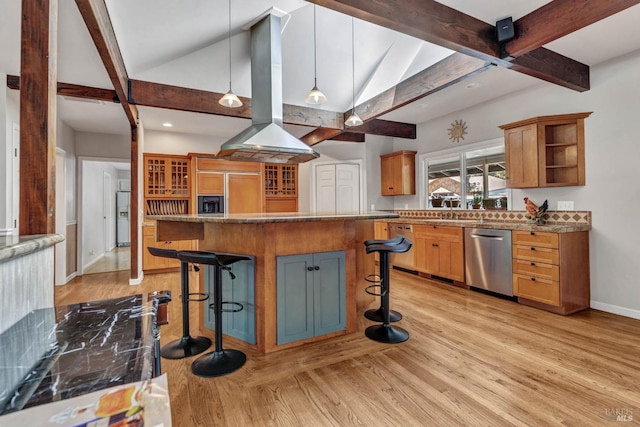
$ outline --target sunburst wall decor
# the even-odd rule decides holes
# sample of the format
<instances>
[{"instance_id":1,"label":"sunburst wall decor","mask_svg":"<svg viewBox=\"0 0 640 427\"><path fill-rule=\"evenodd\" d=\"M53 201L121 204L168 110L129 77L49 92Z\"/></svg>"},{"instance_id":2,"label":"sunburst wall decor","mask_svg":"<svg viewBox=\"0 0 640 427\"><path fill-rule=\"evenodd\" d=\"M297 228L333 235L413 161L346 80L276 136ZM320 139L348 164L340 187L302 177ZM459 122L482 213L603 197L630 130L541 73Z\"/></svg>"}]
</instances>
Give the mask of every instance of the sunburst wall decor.
<instances>
[{"instance_id":1,"label":"sunburst wall decor","mask_svg":"<svg viewBox=\"0 0 640 427\"><path fill-rule=\"evenodd\" d=\"M459 143L460 139L464 140L464 137L467 133L467 127L465 122L461 120L456 120L450 125L452 126L448 130L449 139L453 142Z\"/></svg>"}]
</instances>

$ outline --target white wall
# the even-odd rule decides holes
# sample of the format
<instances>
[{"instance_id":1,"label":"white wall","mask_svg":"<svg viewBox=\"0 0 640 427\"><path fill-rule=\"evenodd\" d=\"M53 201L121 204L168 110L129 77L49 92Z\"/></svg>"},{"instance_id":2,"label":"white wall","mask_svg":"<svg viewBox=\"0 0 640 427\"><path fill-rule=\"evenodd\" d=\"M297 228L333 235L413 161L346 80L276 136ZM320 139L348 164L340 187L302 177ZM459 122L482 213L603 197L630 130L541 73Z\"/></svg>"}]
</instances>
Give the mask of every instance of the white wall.
<instances>
[{"instance_id":1,"label":"white wall","mask_svg":"<svg viewBox=\"0 0 640 427\"><path fill-rule=\"evenodd\" d=\"M640 112L640 85L638 81L640 66L640 51L591 68L591 90L581 93L544 83L467 110L422 124L418 128L418 139L411 143L397 139L393 149L414 149L421 153L435 152L453 146L446 135L452 121L459 119L466 121L469 133L463 143L468 145L504 136L498 125L536 116L589 111L594 112L585 122L586 186L513 190L513 209L521 211L524 207L522 200L525 195L536 201L549 200L551 209L556 209L558 200L571 200L575 202L575 210L591 210L593 217L590 239L591 303L592 307L633 317L640 318L640 291L636 264L640 258L640 248L635 237L638 233L635 223L640 204L640 187L637 183L637 169L640 158L640 143L634 127ZM395 208L403 208L407 198L396 199ZM415 207L419 198L417 194L410 203Z\"/></svg>"},{"instance_id":2,"label":"white wall","mask_svg":"<svg viewBox=\"0 0 640 427\"><path fill-rule=\"evenodd\" d=\"M145 130L145 137L144 152L149 153L154 153L184 155L191 153L195 153L214 154L218 152L219 148L227 139L218 137L202 135L173 132L166 132L150 130Z\"/></svg>"},{"instance_id":3,"label":"white wall","mask_svg":"<svg viewBox=\"0 0 640 427\"><path fill-rule=\"evenodd\" d=\"M130 135L104 134L98 133L76 132L76 157L97 157L127 159L131 159L131 142Z\"/></svg>"}]
</instances>

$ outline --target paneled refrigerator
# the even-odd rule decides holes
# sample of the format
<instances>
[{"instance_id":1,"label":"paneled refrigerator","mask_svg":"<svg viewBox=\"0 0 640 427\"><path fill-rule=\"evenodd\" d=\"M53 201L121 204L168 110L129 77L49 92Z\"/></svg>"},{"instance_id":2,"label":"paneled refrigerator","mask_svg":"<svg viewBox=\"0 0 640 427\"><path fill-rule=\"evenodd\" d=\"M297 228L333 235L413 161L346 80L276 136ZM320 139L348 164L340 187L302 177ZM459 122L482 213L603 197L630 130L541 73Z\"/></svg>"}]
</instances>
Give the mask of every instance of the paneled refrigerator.
<instances>
[{"instance_id":1,"label":"paneled refrigerator","mask_svg":"<svg viewBox=\"0 0 640 427\"><path fill-rule=\"evenodd\" d=\"M126 191L118 191L116 194L116 211L117 219L116 230L117 236L116 243L118 247L123 246L130 246L130 218L129 216L130 192Z\"/></svg>"}]
</instances>

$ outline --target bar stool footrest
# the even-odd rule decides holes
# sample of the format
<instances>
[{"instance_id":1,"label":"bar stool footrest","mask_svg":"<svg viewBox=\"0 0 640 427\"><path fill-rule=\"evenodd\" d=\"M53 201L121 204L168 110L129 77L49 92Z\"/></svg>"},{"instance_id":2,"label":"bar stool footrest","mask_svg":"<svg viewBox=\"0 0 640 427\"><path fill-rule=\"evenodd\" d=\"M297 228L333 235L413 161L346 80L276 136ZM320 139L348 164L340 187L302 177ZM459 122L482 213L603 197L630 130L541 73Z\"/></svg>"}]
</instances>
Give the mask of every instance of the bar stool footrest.
<instances>
[{"instance_id":1,"label":"bar stool footrest","mask_svg":"<svg viewBox=\"0 0 640 427\"><path fill-rule=\"evenodd\" d=\"M383 280L382 279L380 275L376 273L373 273L368 275L364 278L367 282L374 283L379 283Z\"/></svg>"},{"instance_id":2,"label":"bar stool footrest","mask_svg":"<svg viewBox=\"0 0 640 427\"><path fill-rule=\"evenodd\" d=\"M201 356L192 363L191 368L192 373L200 377L219 377L234 372L243 366L246 360L246 355L239 350L227 349L226 350L214 351Z\"/></svg>"},{"instance_id":3,"label":"bar stool footrest","mask_svg":"<svg viewBox=\"0 0 640 427\"><path fill-rule=\"evenodd\" d=\"M188 295L188 299L186 299L190 302L201 302L205 301L209 299L209 294L205 293L189 293ZM192 296L199 296L196 298L192 298Z\"/></svg>"},{"instance_id":4,"label":"bar stool footrest","mask_svg":"<svg viewBox=\"0 0 640 427\"><path fill-rule=\"evenodd\" d=\"M222 301L221 305L232 305L239 308L232 309L234 308L221 308L221 312L229 312L234 313L242 311L244 307L241 303L230 301ZM216 309L215 304L216 303L212 303L208 305L210 309L214 310Z\"/></svg>"},{"instance_id":5,"label":"bar stool footrest","mask_svg":"<svg viewBox=\"0 0 640 427\"><path fill-rule=\"evenodd\" d=\"M384 322L384 315L383 308L379 307L378 309L372 309L368 310L364 313L364 317L370 320L378 322ZM390 322L396 322L402 319L402 314L398 312L393 310L389 310L390 318Z\"/></svg>"},{"instance_id":6,"label":"bar stool footrest","mask_svg":"<svg viewBox=\"0 0 640 427\"><path fill-rule=\"evenodd\" d=\"M378 296L382 297L382 296L386 295L387 292L386 288L384 291L382 286L377 284L376 284L365 287L365 291L366 293L374 296ZM373 289L375 288L379 288L381 292L376 292L369 289Z\"/></svg>"}]
</instances>

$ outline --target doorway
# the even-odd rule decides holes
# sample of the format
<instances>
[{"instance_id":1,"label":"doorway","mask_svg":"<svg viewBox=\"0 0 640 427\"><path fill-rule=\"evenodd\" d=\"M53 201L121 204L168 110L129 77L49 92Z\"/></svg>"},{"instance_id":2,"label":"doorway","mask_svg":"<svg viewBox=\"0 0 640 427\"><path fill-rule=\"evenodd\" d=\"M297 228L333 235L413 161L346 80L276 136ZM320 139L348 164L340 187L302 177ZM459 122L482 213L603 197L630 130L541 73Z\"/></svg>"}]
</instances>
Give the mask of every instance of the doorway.
<instances>
[{"instance_id":1,"label":"doorway","mask_svg":"<svg viewBox=\"0 0 640 427\"><path fill-rule=\"evenodd\" d=\"M361 174L363 170L359 161L349 161L348 162L332 163L321 163L315 164L313 169L314 179L311 181L315 183L314 190L315 197L313 201L313 210L317 213L342 214L351 213L360 213L363 209L363 193L361 184L362 180Z\"/></svg>"},{"instance_id":2,"label":"doorway","mask_svg":"<svg viewBox=\"0 0 640 427\"><path fill-rule=\"evenodd\" d=\"M79 158L78 184L79 190L78 235L78 275L125 270L130 269L130 247L117 247L116 224L117 219L116 204L117 192L123 187L130 185L130 160L121 159Z\"/></svg>"}]
</instances>

